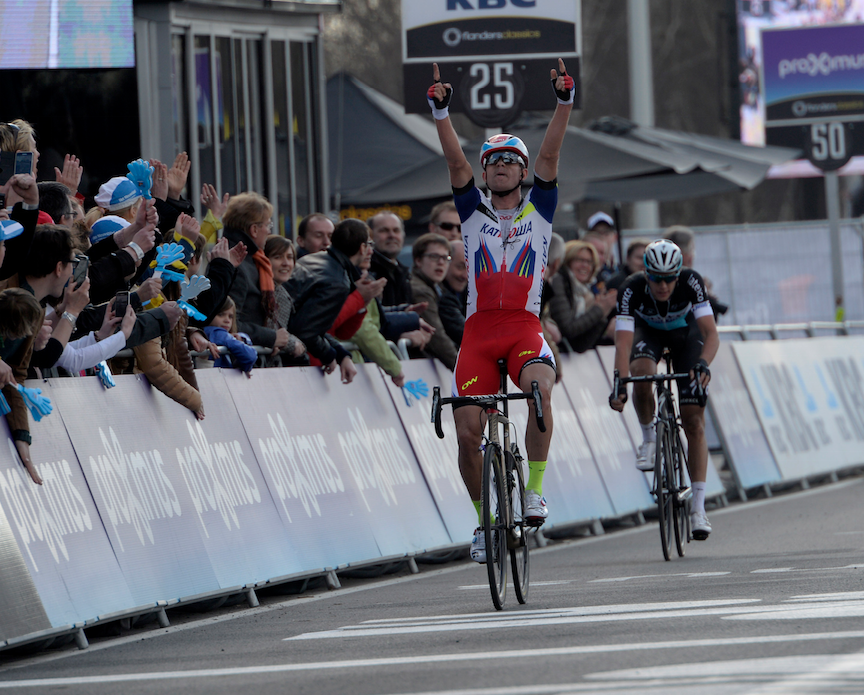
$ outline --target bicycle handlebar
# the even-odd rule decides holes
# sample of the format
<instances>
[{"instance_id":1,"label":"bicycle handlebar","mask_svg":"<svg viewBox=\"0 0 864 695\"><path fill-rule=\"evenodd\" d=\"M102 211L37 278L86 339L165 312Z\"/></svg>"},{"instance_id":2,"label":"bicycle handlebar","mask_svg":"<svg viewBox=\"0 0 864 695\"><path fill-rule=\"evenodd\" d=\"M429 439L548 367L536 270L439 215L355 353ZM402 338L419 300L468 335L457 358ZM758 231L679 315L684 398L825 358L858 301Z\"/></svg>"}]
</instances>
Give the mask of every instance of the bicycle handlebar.
<instances>
[{"instance_id":1,"label":"bicycle handlebar","mask_svg":"<svg viewBox=\"0 0 864 695\"><path fill-rule=\"evenodd\" d=\"M641 376L621 377L617 368L614 372L613 390L612 393L617 394L620 387L628 383L651 382L662 382L690 378L689 373L680 373L658 374ZM697 379L696 397L700 407L705 407L707 400L706 390Z\"/></svg>"},{"instance_id":2,"label":"bicycle handlebar","mask_svg":"<svg viewBox=\"0 0 864 695\"><path fill-rule=\"evenodd\" d=\"M434 425L436 434L440 440L444 438L444 434L441 424L441 409L443 405L473 405L481 407L490 407L503 400L534 400L534 410L538 428L541 432L545 432L546 428L542 410L542 400L539 390L538 381L532 381L532 393L493 394L478 396L448 397L442 398L440 394L440 387L436 386L433 391L431 421Z\"/></svg>"}]
</instances>

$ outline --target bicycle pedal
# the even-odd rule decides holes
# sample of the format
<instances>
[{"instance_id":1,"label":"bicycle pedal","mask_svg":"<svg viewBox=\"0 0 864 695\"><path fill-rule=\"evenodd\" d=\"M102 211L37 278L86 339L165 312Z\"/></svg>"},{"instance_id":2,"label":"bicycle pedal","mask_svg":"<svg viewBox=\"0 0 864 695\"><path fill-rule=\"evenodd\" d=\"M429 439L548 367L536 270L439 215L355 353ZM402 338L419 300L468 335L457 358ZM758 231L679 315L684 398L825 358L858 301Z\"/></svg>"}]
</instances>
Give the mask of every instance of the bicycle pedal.
<instances>
[{"instance_id":1,"label":"bicycle pedal","mask_svg":"<svg viewBox=\"0 0 864 695\"><path fill-rule=\"evenodd\" d=\"M541 518L538 518L526 518L524 521L525 525L532 528L539 528L545 523L545 519Z\"/></svg>"}]
</instances>

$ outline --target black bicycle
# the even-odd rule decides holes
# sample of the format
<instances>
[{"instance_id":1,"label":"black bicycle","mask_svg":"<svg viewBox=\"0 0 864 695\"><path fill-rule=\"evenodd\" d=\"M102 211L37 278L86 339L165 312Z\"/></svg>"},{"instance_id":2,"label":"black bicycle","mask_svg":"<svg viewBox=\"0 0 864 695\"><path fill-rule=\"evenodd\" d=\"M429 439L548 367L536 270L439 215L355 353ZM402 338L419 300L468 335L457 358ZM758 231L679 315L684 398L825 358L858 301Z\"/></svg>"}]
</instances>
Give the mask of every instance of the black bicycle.
<instances>
[{"instance_id":1,"label":"black bicycle","mask_svg":"<svg viewBox=\"0 0 864 695\"><path fill-rule=\"evenodd\" d=\"M516 445L510 441L509 400L533 399L536 419L540 431L545 432L539 388L537 381L531 381L532 392L507 394L506 360L498 360L501 373L500 393L491 395L441 398L439 386L433 389L432 419L437 436L443 440L444 434L441 425L441 409L443 405L473 405L482 407L487 417L487 433L483 435L482 500L483 533L485 537L488 579L493 603L498 611L503 608L506 599L508 554L513 575L513 583L518 602L523 605L527 600L529 585L529 560L528 529L541 524L531 524L524 518L525 490L522 458Z\"/></svg>"},{"instance_id":2,"label":"black bicycle","mask_svg":"<svg viewBox=\"0 0 864 695\"><path fill-rule=\"evenodd\" d=\"M672 554L672 540L673 534L678 557L685 556L685 543L690 543L690 504L692 493L687 472L687 461L680 435L681 424L670 384L673 380L689 378L687 373L672 373L630 377L621 377L616 369L614 375L613 395L618 393L619 385L642 382L652 382L656 383L657 417L655 422L656 442L652 490L657 502L662 549L665 560L670 561ZM671 357L667 351L663 351L668 371L671 371ZM700 387L699 399L704 399L704 393Z\"/></svg>"}]
</instances>

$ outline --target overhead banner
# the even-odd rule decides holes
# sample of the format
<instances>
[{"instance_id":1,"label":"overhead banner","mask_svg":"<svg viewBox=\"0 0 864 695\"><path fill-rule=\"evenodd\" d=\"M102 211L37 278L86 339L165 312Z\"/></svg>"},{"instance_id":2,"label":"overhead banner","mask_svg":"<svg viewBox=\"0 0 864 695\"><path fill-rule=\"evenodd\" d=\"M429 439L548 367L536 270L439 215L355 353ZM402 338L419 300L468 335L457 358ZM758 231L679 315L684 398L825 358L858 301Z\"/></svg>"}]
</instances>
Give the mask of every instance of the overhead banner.
<instances>
[{"instance_id":1,"label":"overhead banner","mask_svg":"<svg viewBox=\"0 0 864 695\"><path fill-rule=\"evenodd\" d=\"M454 91L450 108L467 114L476 124L492 126L509 124L523 110L552 110L555 106L549 86L549 69L558 69L557 58L563 58L568 72L576 81L575 107L580 108L581 0L440 0L433 2L402 1L404 101L407 113L426 113L428 109L425 95L432 78L431 65L437 61L441 67L442 81L452 83Z\"/></svg>"},{"instance_id":2,"label":"overhead banner","mask_svg":"<svg viewBox=\"0 0 864 695\"><path fill-rule=\"evenodd\" d=\"M795 480L864 463L864 361L864 337L849 337L840 339L826 338L732 343L733 350L775 459L784 479Z\"/></svg>"}]
</instances>

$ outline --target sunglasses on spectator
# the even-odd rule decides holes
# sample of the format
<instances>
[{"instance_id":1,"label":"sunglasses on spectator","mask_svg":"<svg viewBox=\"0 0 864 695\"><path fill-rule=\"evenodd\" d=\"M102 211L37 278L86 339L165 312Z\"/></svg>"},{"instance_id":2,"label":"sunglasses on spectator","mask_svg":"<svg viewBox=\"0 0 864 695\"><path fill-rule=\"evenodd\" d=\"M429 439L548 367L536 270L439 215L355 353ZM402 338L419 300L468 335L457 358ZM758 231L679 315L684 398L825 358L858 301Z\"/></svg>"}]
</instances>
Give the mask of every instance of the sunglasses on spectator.
<instances>
[{"instance_id":1,"label":"sunglasses on spectator","mask_svg":"<svg viewBox=\"0 0 864 695\"><path fill-rule=\"evenodd\" d=\"M447 231L451 231L454 229L461 232L461 224L457 223L448 222L439 222L434 224L439 227Z\"/></svg>"},{"instance_id":2,"label":"sunglasses on spectator","mask_svg":"<svg viewBox=\"0 0 864 695\"><path fill-rule=\"evenodd\" d=\"M11 129L14 133L16 137L16 139L20 132L20 127L12 123L0 123L0 125L5 126Z\"/></svg>"},{"instance_id":3,"label":"sunglasses on spectator","mask_svg":"<svg viewBox=\"0 0 864 695\"><path fill-rule=\"evenodd\" d=\"M506 151L504 152L497 152L490 155L486 160L486 165L494 165L501 161L507 164L519 163L522 167L526 165L522 157L515 153Z\"/></svg>"},{"instance_id":4,"label":"sunglasses on spectator","mask_svg":"<svg viewBox=\"0 0 864 695\"><path fill-rule=\"evenodd\" d=\"M646 273L649 280L653 282L670 284L678 279L678 275L657 275L649 273Z\"/></svg>"},{"instance_id":5,"label":"sunglasses on spectator","mask_svg":"<svg viewBox=\"0 0 864 695\"><path fill-rule=\"evenodd\" d=\"M444 262L451 262L451 255L443 255L435 253L425 253L422 257L427 258L437 263Z\"/></svg>"}]
</instances>

